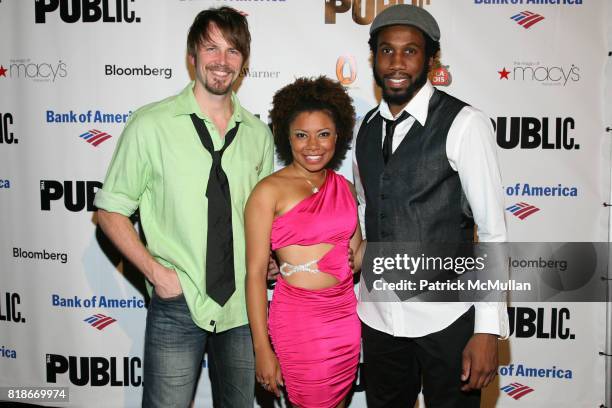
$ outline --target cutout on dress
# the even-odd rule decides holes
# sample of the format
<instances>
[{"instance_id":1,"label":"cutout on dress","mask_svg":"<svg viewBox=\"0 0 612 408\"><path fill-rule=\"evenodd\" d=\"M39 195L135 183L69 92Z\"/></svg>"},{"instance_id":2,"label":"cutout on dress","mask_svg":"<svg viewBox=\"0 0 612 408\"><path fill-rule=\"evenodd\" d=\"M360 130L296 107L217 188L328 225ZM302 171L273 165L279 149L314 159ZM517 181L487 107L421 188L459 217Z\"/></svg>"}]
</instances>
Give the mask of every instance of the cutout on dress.
<instances>
[{"instance_id":1,"label":"cutout on dress","mask_svg":"<svg viewBox=\"0 0 612 408\"><path fill-rule=\"evenodd\" d=\"M320 243L312 245L290 245L276 250L277 255L282 262L280 266L282 277L289 285L301 288L314 290L327 288L335 286L340 282L337 277L329 273L320 270L318 264L323 259L335 248L335 245L328 243Z\"/></svg>"}]
</instances>

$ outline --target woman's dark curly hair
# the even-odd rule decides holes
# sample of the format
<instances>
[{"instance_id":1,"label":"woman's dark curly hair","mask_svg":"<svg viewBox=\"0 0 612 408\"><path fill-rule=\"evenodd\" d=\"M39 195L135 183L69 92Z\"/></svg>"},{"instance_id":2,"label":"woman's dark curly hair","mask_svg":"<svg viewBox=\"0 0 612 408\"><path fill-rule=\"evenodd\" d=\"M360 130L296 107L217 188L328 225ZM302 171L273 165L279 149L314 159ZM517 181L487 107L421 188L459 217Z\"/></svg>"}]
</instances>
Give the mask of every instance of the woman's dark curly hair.
<instances>
[{"instance_id":1,"label":"woman's dark curly hair","mask_svg":"<svg viewBox=\"0 0 612 408\"><path fill-rule=\"evenodd\" d=\"M334 155L326 167L334 169L338 168L345 157L351 143L353 129L355 121L355 112L352 104L352 100L344 88L339 82L321 76L317 78L299 78L290 84L277 91L273 98L270 114L278 157L286 166L293 162L289 137L289 131L290 125L299 114L305 112L324 111L330 115L336 127L337 138Z\"/></svg>"}]
</instances>

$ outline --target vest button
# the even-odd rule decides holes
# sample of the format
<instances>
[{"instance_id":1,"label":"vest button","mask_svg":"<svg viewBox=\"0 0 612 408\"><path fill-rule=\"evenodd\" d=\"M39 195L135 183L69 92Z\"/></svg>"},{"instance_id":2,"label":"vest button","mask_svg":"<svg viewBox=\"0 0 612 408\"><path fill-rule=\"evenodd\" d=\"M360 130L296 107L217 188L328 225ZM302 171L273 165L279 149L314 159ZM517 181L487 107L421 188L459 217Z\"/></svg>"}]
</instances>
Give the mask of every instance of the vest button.
<instances>
[{"instance_id":1,"label":"vest button","mask_svg":"<svg viewBox=\"0 0 612 408\"><path fill-rule=\"evenodd\" d=\"M382 176L382 180L384 181L388 181L391 180L391 176L387 174L383 174Z\"/></svg>"},{"instance_id":2,"label":"vest button","mask_svg":"<svg viewBox=\"0 0 612 408\"><path fill-rule=\"evenodd\" d=\"M380 213L380 218L383 219L387 218L386 217L386 214L382 213L381 215Z\"/></svg>"},{"instance_id":3,"label":"vest button","mask_svg":"<svg viewBox=\"0 0 612 408\"><path fill-rule=\"evenodd\" d=\"M386 200L388 197L388 195L383 193L383 194L380 195L380 197L382 200Z\"/></svg>"}]
</instances>

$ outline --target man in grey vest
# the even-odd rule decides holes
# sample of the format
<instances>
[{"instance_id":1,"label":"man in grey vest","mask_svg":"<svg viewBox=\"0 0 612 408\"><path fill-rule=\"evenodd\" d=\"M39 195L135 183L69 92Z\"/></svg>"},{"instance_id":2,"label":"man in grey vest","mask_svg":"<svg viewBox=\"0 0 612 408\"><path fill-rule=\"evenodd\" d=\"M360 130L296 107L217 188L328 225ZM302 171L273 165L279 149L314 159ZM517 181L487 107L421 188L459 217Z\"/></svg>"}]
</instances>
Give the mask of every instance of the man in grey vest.
<instances>
[{"instance_id":1,"label":"man in grey vest","mask_svg":"<svg viewBox=\"0 0 612 408\"><path fill-rule=\"evenodd\" d=\"M404 4L388 7L375 18L370 29L369 43L373 56L373 70L376 83L382 89L383 100L358 123L353 152L353 164L362 228L369 242L445 242L468 243L473 241L475 224L480 242L504 242L506 238L503 198L492 127L486 115L456 98L434 88L427 78L439 49L440 30L433 16L421 8ZM480 390L495 377L498 363L497 338L506 338L509 332L506 305L502 302L479 303L365 302L359 303L358 312L363 324L364 370L368 407L412 407L421 389L428 408L455 407L480 407ZM362 278L360 290L366 289Z\"/></svg>"}]
</instances>

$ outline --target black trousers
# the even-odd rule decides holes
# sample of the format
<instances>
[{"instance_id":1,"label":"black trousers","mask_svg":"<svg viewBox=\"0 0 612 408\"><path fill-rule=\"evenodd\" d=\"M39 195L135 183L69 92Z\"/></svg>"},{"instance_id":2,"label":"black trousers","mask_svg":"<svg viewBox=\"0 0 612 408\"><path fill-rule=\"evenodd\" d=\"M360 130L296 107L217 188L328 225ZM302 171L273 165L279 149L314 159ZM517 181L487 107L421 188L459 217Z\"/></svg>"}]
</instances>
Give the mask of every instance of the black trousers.
<instances>
[{"instance_id":1,"label":"black trousers","mask_svg":"<svg viewBox=\"0 0 612 408\"><path fill-rule=\"evenodd\" d=\"M480 408L480 391L466 393L461 391L462 351L473 333L474 323L474 308L472 307L448 327L438 332L417 338L395 337L362 324L362 332L364 359L363 375L365 382L366 398L368 408L413 408L419 393L422 388L427 408Z\"/></svg>"}]
</instances>

